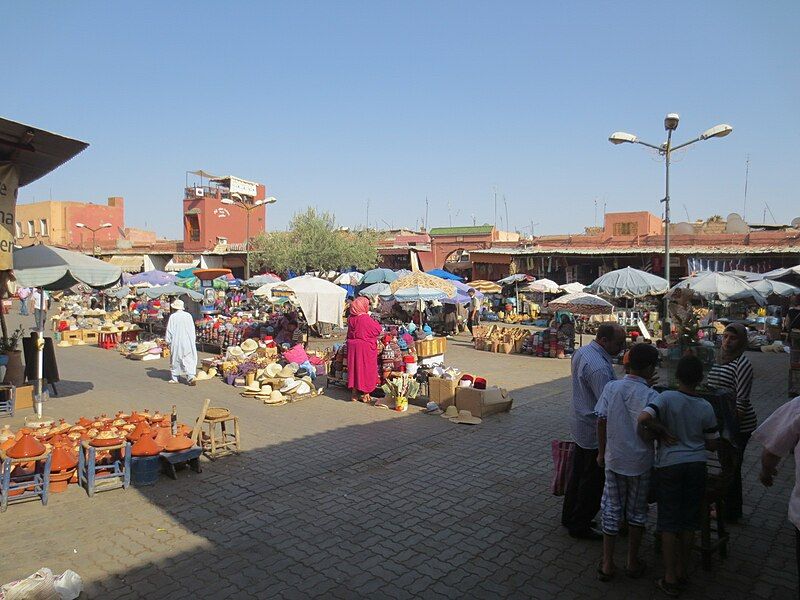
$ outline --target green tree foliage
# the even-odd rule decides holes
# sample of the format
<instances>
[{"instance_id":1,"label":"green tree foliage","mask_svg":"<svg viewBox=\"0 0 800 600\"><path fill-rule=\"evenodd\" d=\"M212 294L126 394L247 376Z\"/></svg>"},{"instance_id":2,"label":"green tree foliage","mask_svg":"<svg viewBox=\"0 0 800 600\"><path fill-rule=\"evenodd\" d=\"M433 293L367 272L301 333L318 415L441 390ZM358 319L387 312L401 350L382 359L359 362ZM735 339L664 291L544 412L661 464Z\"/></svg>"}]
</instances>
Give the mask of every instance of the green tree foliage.
<instances>
[{"instance_id":1,"label":"green tree foliage","mask_svg":"<svg viewBox=\"0 0 800 600\"><path fill-rule=\"evenodd\" d=\"M374 268L377 263L377 235L370 231L343 231L337 225L333 213L319 212L312 206L303 211L296 213L291 220L288 231L262 234L253 240L251 262L258 268L279 273L284 273L290 270L298 272L340 270L352 267L362 271Z\"/></svg>"}]
</instances>

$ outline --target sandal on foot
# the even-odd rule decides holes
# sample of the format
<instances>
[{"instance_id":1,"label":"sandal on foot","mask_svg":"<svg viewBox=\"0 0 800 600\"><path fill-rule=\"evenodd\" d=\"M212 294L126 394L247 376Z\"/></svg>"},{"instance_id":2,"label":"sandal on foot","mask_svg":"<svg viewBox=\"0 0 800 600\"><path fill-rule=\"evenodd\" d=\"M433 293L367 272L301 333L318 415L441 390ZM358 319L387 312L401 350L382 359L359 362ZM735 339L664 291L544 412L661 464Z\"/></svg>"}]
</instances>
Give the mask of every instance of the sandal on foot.
<instances>
[{"instance_id":1,"label":"sandal on foot","mask_svg":"<svg viewBox=\"0 0 800 600\"><path fill-rule=\"evenodd\" d=\"M680 589L677 584L672 584L666 581L663 577L656 580L655 584L657 588L667 595L671 597L678 597L680 593Z\"/></svg>"},{"instance_id":2,"label":"sandal on foot","mask_svg":"<svg viewBox=\"0 0 800 600\"><path fill-rule=\"evenodd\" d=\"M633 579L637 579L641 577L645 573L647 566L645 561L639 560L638 567L634 569L630 569L626 567L625 572L626 576Z\"/></svg>"},{"instance_id":3,"label":"sandal on foot","mask_svg":"<svg viewBox=\"0 0 800 600\"><path fill-rule=\"evenodd\" d=\"M602 558L598 564L597 571L597 576L599 581L603 582L607 582L611 581L614 577L615 573L614 572L608 573L604 572L603 567L603 563Z\"/></svg>"}]
</instances>

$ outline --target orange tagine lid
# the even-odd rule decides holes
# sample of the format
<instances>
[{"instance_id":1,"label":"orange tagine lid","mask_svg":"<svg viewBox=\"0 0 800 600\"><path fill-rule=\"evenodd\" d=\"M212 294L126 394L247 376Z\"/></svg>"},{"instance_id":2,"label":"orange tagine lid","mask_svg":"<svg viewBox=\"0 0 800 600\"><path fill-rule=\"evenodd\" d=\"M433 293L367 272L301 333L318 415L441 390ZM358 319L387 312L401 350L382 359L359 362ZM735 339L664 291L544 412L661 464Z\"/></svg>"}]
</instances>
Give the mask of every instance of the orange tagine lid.
<instances>
[{"instance_id":1,"label":"orange tagine lid","mask_svg":"<svg viewBox=\"0 0 800 600\"><path fill-rule=\"evenodd\" d=\"M153 456L157 455L162 451L162 447L158 445L152 437L143 434L131 447L131 454L138 457Z\"/></svg>"},{"instance_id":2,"label":"orange tagine lid","mask_svg":"<svg viewBox=\"0 0 800 600\"><path fill-rule=\"evenodd\" d=\"M30 434L24 434L7 452L7 456L14 459L23 458L28 458L38 456L45 452L45 446Z\"/></svg>"},{"instance_id":3,"label":"orange tagine lid","mask_svg":"<svg viewBox=\"0 0 800 600\"><path fill-rule=\"evenodd\" d=\"M74 468L77 466L78 460L76 455L63 447L56 447L52 452L50 472L57 472L69 470Z\"/></svg>"},{"instance_id":4,"label":"orange tagine lid","mask_svg":"<svg viewBox=\"0 0 800 600\"><path fill-rule=\"evenodd\" d=\"M169 452L173 452L185 450L189 448L193 445L192 440L182 435L176 436L171 436L166 445L166 450Z\"/></svg>"},{"instance_id":5,"label":"orange tagine lid","mask_svg":"<svg viewBox=\"0 0 800 600\"><path fill-rule=\"evenodd\" d=\"M152 429L145 419L141 421L137 422L136 428L127 436L129 440L134 441L138 440L142 437L152 437Z\"/></svg>"}]
</instances>

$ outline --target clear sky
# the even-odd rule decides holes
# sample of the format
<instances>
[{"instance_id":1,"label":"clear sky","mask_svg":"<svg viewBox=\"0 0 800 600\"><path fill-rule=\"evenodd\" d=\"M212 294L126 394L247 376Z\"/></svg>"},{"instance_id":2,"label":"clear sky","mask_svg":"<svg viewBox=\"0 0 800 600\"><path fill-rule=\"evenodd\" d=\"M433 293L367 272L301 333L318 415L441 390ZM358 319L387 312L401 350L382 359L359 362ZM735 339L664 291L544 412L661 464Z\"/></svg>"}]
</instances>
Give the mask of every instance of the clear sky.
<instances>
[{"instance_id":1,"label":"clear sky","mask_svg":"<svg viewBox=\"0 0 800 600\"><path fill-rule=\"evenodd\" d=\"M359 226L369 221L372 226L416 226L425 215L425 198L429 199L428 227L495 221L493 189L498 189L498 225L506 229L504 197L512 229L534 226L537 234L582 231L606 210L661 210L664 165L642 146L608 144L609 133L625 129L657 144L664 140L663 116L673 110L682 116L676 140L688 140L714 124L728 122L735 128L729 137L697 143L676 160L672 174L673 221L743 211L746 158L751 157L746 218L761 222L766 202L779 223L800 215L800 35L800 3L795 0L765 2L439 2L435 1L291 2L16 2L3 13L5 72L0 115L90 142L88 150L53 173L20 191L20 201L54 199L102 202L111 195L125 196L127 225L155 229L161 236L179 236L185 170L201 169L263 182L279 202L269 209L270 228L283 228L293 213L310 205L334 212L342 225Z\"/></svg>"}]
</instances>

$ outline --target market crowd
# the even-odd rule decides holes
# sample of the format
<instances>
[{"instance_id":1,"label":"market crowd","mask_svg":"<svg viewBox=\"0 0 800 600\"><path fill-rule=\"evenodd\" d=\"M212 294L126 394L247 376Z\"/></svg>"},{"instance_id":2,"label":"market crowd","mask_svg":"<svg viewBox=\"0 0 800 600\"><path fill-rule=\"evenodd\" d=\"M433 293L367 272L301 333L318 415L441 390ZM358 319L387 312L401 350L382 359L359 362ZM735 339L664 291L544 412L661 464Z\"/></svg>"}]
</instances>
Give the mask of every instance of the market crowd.
<instances>
[{"instance_id":1,"label":"market crowd","mask_svg":"<svg viewBox=\"0 0 800 600\"><path fill-rule=\"evenodd\" d=\"M705 379L711 394L702 394L697 389L704 379L703 363L693 355L682 356L676 368L677 389L657 391L657 369L660 356L656 347L647 343L634 343L624 356L626 375L617 380L612 364L626 344L625 330L615 323L601 324L594 340L576 351L572 360L572 437L574 441L563 499L562 523L573 538L603 541L602 557L596 566L598 580L609 582L619 575L614 555L617 536L627 534L627 551L623 575L640 579L649 570L639 552L652 503L657 511L656 528L661 538L664 574L655 580L656 586L669 597L676 597L689 586L689 559L695 536L701 525L702 511L713 511L727 522L736 523L742 516L742 491L741 468L743 453L751 437L763 446L761 483L771 485L780 458L800 449L800 396L782 406L759 427L750 399L754 369L745 354L748 331L740 324L726 326L716 362ZM799 574L800 559L800 463L789 505L789 518L795 527ZM727 483L727 490L712 506L707 502L706 485L710 474Z\"/></svg>"}]
</instances>

